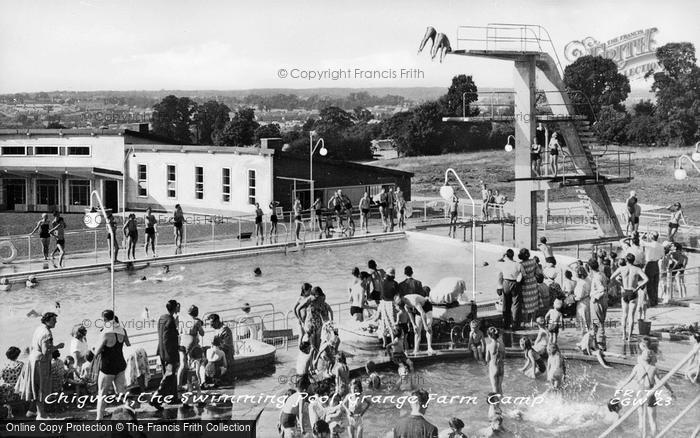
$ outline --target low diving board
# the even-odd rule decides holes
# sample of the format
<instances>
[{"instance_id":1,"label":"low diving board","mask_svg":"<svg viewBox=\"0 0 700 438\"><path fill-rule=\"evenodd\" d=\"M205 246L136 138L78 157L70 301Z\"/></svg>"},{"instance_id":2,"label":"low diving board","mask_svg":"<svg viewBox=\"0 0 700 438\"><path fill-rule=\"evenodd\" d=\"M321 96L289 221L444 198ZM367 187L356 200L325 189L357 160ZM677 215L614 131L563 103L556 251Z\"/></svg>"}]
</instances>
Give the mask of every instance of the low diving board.
<instances>
[{"instance_id":1,"label":"low diving board","mask_svg":"<svg viewBox=\"0 0 700 438\"><path fill-rule=\"evenodd\" d=\"M479 115L464 117L459 116L443 117L441 121L445 122L479 123L492 122L509 122L521 118L513 115ZM543 114L535 115L536 121L547 122L557 122L570 121L589 120L585 115L563 115Z\"/></svg>"},{"instance_id":2,"label":"low diving board","mask_svg":"<svg viewBox=\"0 0 700 438\"><path fill-rule=\"evenodd\" d=\"M515 239L515 218L509 217L507 218L492 219L471 221L472 220L463 221L459 221L453 224L445 222L426 224L419 224L415 226L415 230L425 230L433 228L455 227L463 229L463 240L467 241L467 230L472 229L472 223L475 228L480 228L481 232L480 242L484 242L484 226L487 225L501 224L501 242L505 242L505 225L510 225L512 228L513 239Z\"/></svg>"},{"instance_id":3,"label":"low diving board","mask_svg":"<svg viewBox=\"0 0 700 438\"><path fill-rule=\"evenodd\" d=\"M559 174L556 176L536 176L524 178L510 178L499 181L502 182L533 181L541 181L558 185L560 187L565 187L600 184L616 184L629 183L634 177L628 176L593 174L588 174L569 173L565 174Z\"/></svg>"}]
</instances>

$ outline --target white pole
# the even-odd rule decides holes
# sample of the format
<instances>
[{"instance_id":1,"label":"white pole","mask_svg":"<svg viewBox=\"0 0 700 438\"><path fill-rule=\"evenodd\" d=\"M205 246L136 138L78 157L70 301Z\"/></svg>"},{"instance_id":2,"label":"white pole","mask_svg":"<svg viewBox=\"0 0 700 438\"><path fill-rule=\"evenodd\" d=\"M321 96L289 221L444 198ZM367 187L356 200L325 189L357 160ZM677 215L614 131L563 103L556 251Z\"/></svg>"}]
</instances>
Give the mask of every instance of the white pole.
<instances>
[{"instance_id":1,"label":"white pole","mask_svg":"<svg viewBox=\"0 0 700 438\"><path fill-rule=\"evenodd\" d=\"M116 312L115 299L114 272L115 244L116 236L114 236L110 227L105 210L98 192L94 190L91 194L91 199L93 195L97 198L98 204L103 216L107 230L111 240L110 243L110 249L111 247L110 255L111 277L110 275L112 302L112 310Z\"/></svg>"},{"instance_id":2,"label":"white pole","mask_svg":"<svg viewBox=\"0 0 700 438\"><path fill-rule=\"evenodd\" d=\"M475 217L476 205L474 200L464 184L457 174L452 168L448 168L445 172L445 184L446 186L448 179L450 171L455 177L463 189L466 193L472 205L472 221L471 219L472 227L472 300L476 303L476 262L475 258L476 254L475 229Z\"/></svg>"},{"instance_id":3,"label":"white pole","mask_svg":"<svg viewBox=\"0 0 700 438\"><path fill-rule=\"evenodd\" d=\"M309 131L310 139L310 153L309 157L310 167L310 205L313 205L314 200L315 202L314 196L315 190L313 176L313 131ZM311 209L311 230L313 231L314 227L315 217L315 212L313 208L309 208ZM296 179L295 182L296 185ZM292 201L295 202L295 200Z\"/></svg>"}]
</instances>

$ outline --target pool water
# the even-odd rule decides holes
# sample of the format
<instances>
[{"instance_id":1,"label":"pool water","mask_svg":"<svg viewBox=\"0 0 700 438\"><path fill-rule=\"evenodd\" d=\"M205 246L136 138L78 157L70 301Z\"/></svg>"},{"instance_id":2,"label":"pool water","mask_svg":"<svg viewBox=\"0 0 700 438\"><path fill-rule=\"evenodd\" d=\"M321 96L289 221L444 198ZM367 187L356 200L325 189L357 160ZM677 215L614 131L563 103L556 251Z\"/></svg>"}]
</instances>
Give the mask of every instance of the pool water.
<instances>
[{"instance_id":1,"label":"pool water","mask_svg":"<svg viewBox=\"0 0 700 438\"><path fill-rule=\"evenodd\" d=\"M569 376L562 391L561 397L543 394L547 389L547 383L541 375L537 380L527 378L517 370L523 364L520 357L507 359L503 387L505 395L511 397L511 404L502 403L505 428L522 437L565 437L569 438L597 436L617 420L617 415L609 412L606 405L614 393L617 384L631 372L631 367L622 365L606 370L596 364L571 360L567 362L567 372ZM411 385L423 388L437 398L429 403L425 417L440 430L446 429L449 418L458 416L466 425L463 431L469 436L477 436L477 432L488 425L488 406L486 398L490 388L486 367L471 361L451 361L418 367L409 380L402 382L400 388L385 388L375 391L365 389L365 395L381 396L384 403L374 403L364 417L365 437L383 437L400 416L408 415L410 409L407 402L401 409L396 406L401 395L410 395ZM660 430L684 408L697 394L697 386L690 385L680 378L672 378L670 384L677 398L669 406L657 407L657 424ZM696 406L678 423L669 436L689 436L697 425L700 407ZM637 414L633 414L612 436L634 437L639 436L637 428ZM536 405L531 402L516 404L515 397L527 397L541 396ZM395 373L381 373L383 384L395 382L399 379ZM268 424L260 424L262 436L268 436L265 432L272 432ZM253 389L260 390L259 384ZM244 392L242 387L236 389Z\"/></svg>"},{"instance_id":2,"label":"pool water","mask_svg":"<svg viewBox=\"0 0 700 438\"><path fill-rule=\"evenodd\" d=\"M156 331L156 321L143 321L144 307L149 309L151 319L165 312L165 303L170 299L179 300L183 313L194 303L200 308L200 314L242 306L246 302L252 304L273 303L276 311L285 313L291 309L298 296L301 284L306 281L323 288L329 303L347 302L347 287L354 265L366 270L367 260L374 259L381 268L396 267L398 282L403 279L403 266L412 265L414 276L426 285L435 285L442 277L453 276L464 278L467 283L467 291L471 290L471 259L470 246L455 241L427 236L412 235L404 239L311 249L300 252L268 254L170 266L170 273L163 276L156 267L130 272L115 273L116 313L130 334ZM40 313L54 311L59 314L58 324L54 331L54 341L69 343L71 326L85 320L94 326L88 329L88 342L97 338L94 320L100 316L101 311L111 307L110 276L106 274L41 281L37 288L27 289L16 283L10 292L3 292L0 304L0 351L5 351L11 344L22 348L28 345L39 319L25 316L33 309ZM478 300L495 299L495 260L501 255L479 251L477 261ZM254 267L261 267L262 277L253 277ZM482 260L489 260L489 266L482 266ZM162 278L160 282L148 280ZM144 275L147 281L139 281Z\"/></svg>"}]
</instances>

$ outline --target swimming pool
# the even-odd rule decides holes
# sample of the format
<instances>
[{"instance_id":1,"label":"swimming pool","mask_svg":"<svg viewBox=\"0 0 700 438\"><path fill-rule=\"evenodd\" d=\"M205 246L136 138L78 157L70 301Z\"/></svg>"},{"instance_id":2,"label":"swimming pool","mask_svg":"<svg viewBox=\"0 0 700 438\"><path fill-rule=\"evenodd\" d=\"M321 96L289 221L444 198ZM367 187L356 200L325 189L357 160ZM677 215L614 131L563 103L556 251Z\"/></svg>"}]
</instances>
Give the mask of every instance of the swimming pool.
<instances>
[{"instance_id":1,"label":"swimming pool","mask_svg":"<svg viewBox=\"0 0 700 438\"><path fill-rule=\"evenodd\" d=\"M406 238L313 249L285 254L280 252L208 261L204 263L172 264L167 275L160 275L160 268L154 267L136 271L115 273L116 313L130 334L156 331L155 321L143 321L144 307L150 309L150 319L164 313L167 300L176 298L182 305L183 312L192 304L199 306L200 314L238 307L247 302L251 304L274 303L275 311L288 312L296 300L302 283L306 281L323 288L330 303L347 301L347 283L354 265L366 270L368 259L375 259L381 268L396 267L398 282L403 279L403 267L411 264L417 277L426 285L435 285L442 277L457 276L467 281L467 290L471 291L471 246L457 241L433 236L410 233ZM35 289L26 289L16 284L10 292L4 292L0 310L0 350L5 351L11 344L22 348L29 344L33 330L40 322L25 315L33 309L38 312L55 311L59 314L58 324L54 331L54 341L68 343L71 326L82 321L94 325L102 310L112 307L108 273L97 275L44 280ZM496 261L500 254L487 247L477 250L477 301L495 299ZM88 331L88 342L96 339L97 330L91 326ZM261 267L262 277L253 277L254 267Z\"/></svg>"},{"instance_id":2,"label":"swimming pool","mask_svg":"<svg viewBox=\"0 0 700 438\"><path fill-rule=\"evenodd\" d=\"M543 395L548 385L542 376L532 381L517 370L522 364L522 357L509 357L505 363L504 393L511 400L502 404L505 428L523 437L556 437L565 436L569 438L597 436L616 420L617 416L607 410L606 404L613 395L617 384L628 375L632 368L624 365L615 365L613 369L603 369L597 363L572 360L567 361L568 380L565 384L561 398L551 395ZM488 425L488 407L486 400L490 387L486 367L469 360L456 360L417 367L410 381L405 381L399 389L383 388L377 391L368 390L364 384L365 395L380 396L379 403L374 403L364 417L365 437L383 437L399 417L410 413L409 403L398 409L401 396L410 395L411 385L424 388L436 398L429 403L426 418L441 430L446 428L449 417L459 417L466 425L463 431L469 436L477 436L476 432ZM669 382L677 398L669 406L657 407L657 424L660 430L684 408L697 394L697 387L675 376ZM689 436L697 425L700 407L696 406L672 431L671 436ZM631 437L639 436L636 413L623 424L612 436ZM261 436L273 436L274 425L261 421L257 429ZM261 382L248 386L244 381L236 391L241 393L262 391ZM398 380L395 373L380 373L384 384Z\"/></svg>"}]
</instances>

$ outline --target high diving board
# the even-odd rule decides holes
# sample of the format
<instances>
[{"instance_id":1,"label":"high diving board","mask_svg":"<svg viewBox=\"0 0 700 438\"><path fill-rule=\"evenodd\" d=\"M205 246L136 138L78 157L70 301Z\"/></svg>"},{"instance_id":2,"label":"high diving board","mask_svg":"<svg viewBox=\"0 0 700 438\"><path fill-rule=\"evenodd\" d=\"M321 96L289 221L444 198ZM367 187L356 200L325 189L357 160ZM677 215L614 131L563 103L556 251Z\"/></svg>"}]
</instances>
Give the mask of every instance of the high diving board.
<instances>
[{"instance_id":1,"label":"high diving board","mask_svg":"<svg viewBox=\"0 0 700 438\"><path fill-rule=\"evenodd\" d=\"M546 53L538 51L528 51L506 50L492 50L486 49L484 50L474 49L468 50L454 50L447 53L451 55L479 57L511 61L523 58L529 56L540 56L547 55Z\"/></svg>"}]
</instances>

